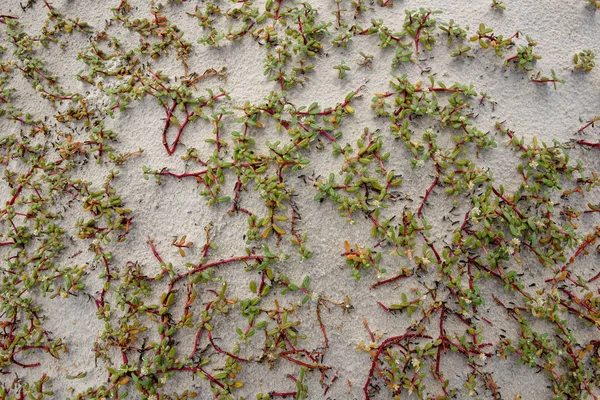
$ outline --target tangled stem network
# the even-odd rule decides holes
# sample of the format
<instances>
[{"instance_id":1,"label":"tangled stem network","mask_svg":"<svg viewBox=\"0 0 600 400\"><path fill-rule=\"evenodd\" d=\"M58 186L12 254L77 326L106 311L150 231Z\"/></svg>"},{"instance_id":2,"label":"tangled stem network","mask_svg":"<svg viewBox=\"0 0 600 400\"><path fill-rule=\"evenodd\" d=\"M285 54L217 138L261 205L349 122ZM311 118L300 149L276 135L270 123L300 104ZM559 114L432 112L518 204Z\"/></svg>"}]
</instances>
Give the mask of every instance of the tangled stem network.
<instances>
[{"instance_id":1,"label":"tangled stem network","mask_svg":"<svg viewBox=\"0 0 600 400\"><path fill-rule=\"evenodd\" d=\"M451 71L505 79L523 98L543 95L548 119L572 109L552 110L563 92L580 94L575 82L598 83L594 48L554 56L570 66L548 66L542 50L550 42L501 26L498 15L517 12L500 0L486 5L486 19L464 27L439 10L406 7L391 0L265 1L112 1L91 12L86 2L31 0L0 14L0 205L0 397L8 399L99 399L368 398L519 398L521 391L510 376L528 376L538 398L575 399L600 397L600 273L598 269L600 221L598 120L594 113L567 122L570 132L552 125L533 129L552 131L541 141L514 117L498 118L504 105ZM564 11L597 17L598 0L582 1ZM491 82L483 83L494 95L503 93Z\"/></svg>"}]
</instances>

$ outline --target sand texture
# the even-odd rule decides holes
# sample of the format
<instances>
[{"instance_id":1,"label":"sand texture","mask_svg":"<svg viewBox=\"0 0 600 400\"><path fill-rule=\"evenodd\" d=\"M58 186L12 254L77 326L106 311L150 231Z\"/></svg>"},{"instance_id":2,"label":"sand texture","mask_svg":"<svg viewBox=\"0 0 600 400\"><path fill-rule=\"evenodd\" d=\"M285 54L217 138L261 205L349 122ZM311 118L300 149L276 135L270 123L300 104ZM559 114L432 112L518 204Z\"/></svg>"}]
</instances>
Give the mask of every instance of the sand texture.
<instances>
[{"instance_id":1,"label":"sand texture","mask_svg":"<svg viewBox=\"0 0 600 400\"><path fill-rule=\"evenodd\" d=\"M600 69L588 55L600 52L600 5L586 0L507 0L492 7L492 0L368 0L168 1L0 0L0 399L408 399L596 399L600 394L600 139Z\"/></svg>"}]
</instances>

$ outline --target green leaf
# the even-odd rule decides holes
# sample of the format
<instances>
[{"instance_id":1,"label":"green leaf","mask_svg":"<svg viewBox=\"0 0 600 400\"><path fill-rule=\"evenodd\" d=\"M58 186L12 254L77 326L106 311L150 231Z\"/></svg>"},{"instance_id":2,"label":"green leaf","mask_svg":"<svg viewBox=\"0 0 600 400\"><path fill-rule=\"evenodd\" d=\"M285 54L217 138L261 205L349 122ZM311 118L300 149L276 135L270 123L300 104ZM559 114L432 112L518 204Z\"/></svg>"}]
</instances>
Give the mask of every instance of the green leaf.
<instances>
[{"instance_id":1,"label":"green leaf","mask_svg":"<svg viewBox=\"0 0 600 400\"><path fill-rule=\"evenodd\" d=\"M310 277L308 276L306 276L303 281L301 286L305 289L308 290L309 290Z\"/></svg>"},{"instance_id":2,"label":"green leaf","mask_svg":"<svg viewBox=\"0 0 600 400\"><path fill-rule=\"evenodd\" d=\"M174 125L179 127L180 126L180 122L179 121L176 117L172 115L170 118L170 123L174 124Z\"/></svg>"}]
</instances>

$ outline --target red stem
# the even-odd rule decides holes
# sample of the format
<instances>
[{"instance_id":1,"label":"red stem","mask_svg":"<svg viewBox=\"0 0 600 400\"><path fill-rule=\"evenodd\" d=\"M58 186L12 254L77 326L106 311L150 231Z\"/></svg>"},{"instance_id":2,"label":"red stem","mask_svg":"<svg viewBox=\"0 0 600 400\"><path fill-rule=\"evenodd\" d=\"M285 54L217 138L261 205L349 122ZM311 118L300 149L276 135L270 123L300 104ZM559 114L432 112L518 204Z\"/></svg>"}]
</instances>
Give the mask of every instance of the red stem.
<instances>
[{"instance_id":1,"label":"red stem","mask_svg":"<svg viewBox=\"0 0 600 400\"><path fill-rule=\"evenodd\" d=\"M407 278L411 276L412 276L412 272L411 274L407 275L406 274L398 275L394 277L381 281L378 282L370 286L372 287L369 288L373 289L379 286L393 282L394 282L401 279Z\"/></svg>"},{"instance_id":2,"label":"red stem","mask_svg":"<svg viewBox=\"0 0 600 400\"><path fill-rule=\"evenodd\" d=\"M435 177L428 189L427 189L422 202L418 210L417 215L419 217L421 217L422 211L427 200L432 190L434 189L438 182L439 178L439 174L440 170L439 166L437 162L435 162Z\"/></svg>"}]
</instances>

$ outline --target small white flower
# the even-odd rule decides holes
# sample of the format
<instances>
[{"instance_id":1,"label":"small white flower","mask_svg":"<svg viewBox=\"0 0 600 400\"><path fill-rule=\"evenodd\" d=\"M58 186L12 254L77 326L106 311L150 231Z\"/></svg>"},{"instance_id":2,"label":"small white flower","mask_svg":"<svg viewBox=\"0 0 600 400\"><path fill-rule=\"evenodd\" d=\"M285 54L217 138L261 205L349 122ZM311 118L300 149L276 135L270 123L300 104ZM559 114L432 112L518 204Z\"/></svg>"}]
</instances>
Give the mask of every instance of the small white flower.
<instances>
[{"instance_id":1,"label":"small white flower","mask_svg":"<svg viewBox=\"0 0 600 400\"><path fill-rule=\"evenodd\" d=\"M278 53L280 53L284 51L284 47L280 45L279 45L275 47L275 51Z\"/></svg>"},{"instance_id":2,"label":"small white flower","mask_svg":"<svg viewBox=\"0 0 600 400\"><path fill-rule=\"evenodd\" d=\"M463 299L466 304L471 304L472 302L472 300L468 298L465 298Z\"/></svg>"},{"instance_id":3,"label":"small white flower","mask_svg":"<svg viewBox=\"0 0 600 400\"><path fill-rule=\"evenodd\" d=\"M517 238L516 237L511 240L511 244L514 246L516 246L520 245L521 241Z\"/></svg>"},{"instance_id":4,"label":"small white flower","mask_svg":"<svg viewBox=\"0 0 600 400\"><path fill-rule=\"evenodd\" d=\"M472 219L477 217L481 215L481 211L479 207L476 206L472 208L470 214Z\"/></svg>"},{"instance_id":5,"label":"small white flower","mask_svg":"<svg viewBox=\"0 0 600 400\"><path fill-rule=\"evenodd\" d=\"M466 121L466 117L465 116L461 116L459 119L459 121L463 122Z\"/></svg>"},{"instance_id":6,"label":"small white flower","mask_svg":"<svg viewBox=\"0 0 600 400\"><path fill-rule=\"evenodd\" d=\"M414 369L418 371L418 370L420 367L420 361L418 359L414 358L412 358L411 361L411 363Z\"/></svg>"},{"instance_id":7,"label":"small white flower","mask_svg":"<svg viewBox=\"0 0 600 400\"><path fill-rule=\"evenodd\" d=\"M422 260L421 259L423 265L426 266L430 263L430 261L427 257L423 257Z\"/></svg>"},{"instance_id":8,"label":"small white flower","mask_svg":"<svg viewBox=\"0 0 600 400\"><path fill-rule=\"evenodd\" d=\"M167 381L167 378L164 374L160 379L160 383L164 385Z\"/></svg>"},{"instance_id":9,"label":"small white flower","mask_svg":"<svg viewBox=\"0 0 600 400\"><path fill-rule=\"evenodd\" d=\"M428 296L425 295L421 296L419 300L422 301L424 301L428 298L426 297Z\"/></svg>"},{"instance_id":10,"label":"small white flower","mask_svg":"<svg viewBox=\"0 0 600 400\"><path fill-rule=\"evenodd\" d=\"M534 169L537 168L538 164L538 162L534 160L533 160L529 162L529 166Z\"/></svg>"},{"instance_id":11,"label":"small white flower","mask_svg":"<svg viewBox=\"0 0 600 400\"><path fill-rule=\"evenodd\" d=\"M470 189L468 190L473 189L474 185L473 181L469 181L468 184L468 189Z\"/></svg>"},{"instance_id":12,"label":"small white flower","mask_svg":"<svg viewBox=\"0 0 600 400\"><path fill-rule=\"evenodd\" d=\"M480 353L478 357L483 361L487 359L487 355L486 357L485 353Z\"/></svg>"},{"instance_id":13,"label":"small white flower","mask_svg":"<svg viewBox=\"0 0 600 400\"><path fill-rule=\"evenodd\" d=\"M316 292L313 292L311 295L311 299L314 301L318 301L320 297L320 294Z\"/></svg>"},{"instance_id":14,"label":"small white flower","mask_svg":"<svg viewBox=\"0 0 600 400\"><path fill-rule=\"evenodd\" d=\"M288 103L283 106L283 111L285 112L289 112L293 110L293 108L291 104Z\"/></svg>"},{"instance_id":15,"label":"small white flower","mask_svg":"<svg viewBox=\"0 0 600 400\"><path fill-rule=\"evenodd\" d=\"M147 375L149 371L150 370L146 367L143 367L140 372L141 372L142 375Z\"/></svg>"},{"instance_id":16,"label":"small white flower","mask_svg":"<svg viewBox=\"0 0 600 400\"><path fill-rule=\"evenodd\" d=\"M514 255L515 251L514 247L510 246L508 246L507 249L507 253L510 255Z\"/></svg>"},{"instance_id":17,"label":"small white flower","mask_svg":"<svg viewBox=\"0 0 600 400\"><path fill-rule=\"evenodd\" d=\"M415 162L415 166L418 168L420 168L424 166L424 161L421 159L420 159Z\"/></svg>"},{"instance_id":18,"label":"small white flower","mask_svg":"<svg viewBox=\"0 0 600 400\"><path fill-rule=\"evenodd\" d=\"M149 397L148 395L148 400L155 400L157 399L156 395L150 395Z\"/></svg>"},{"instance_id":19,"label":"small white flower","mask_svg":"<svg viewBox=\"0 0 600 400\"><path fill-rule=\"evenodd\" d=\"M539 297L535 300L535 302L538 308L539 307L543 307L545 303L545 300L543 298Z\"/></svg>"}]
</instances>

